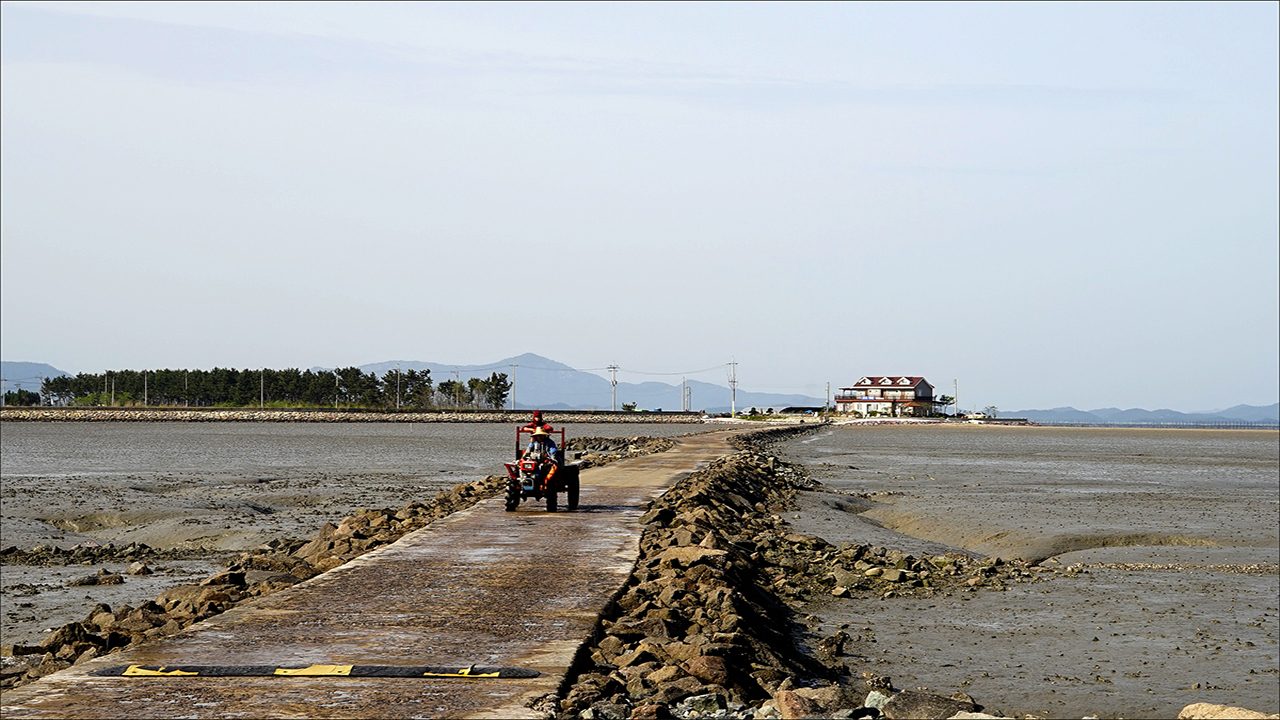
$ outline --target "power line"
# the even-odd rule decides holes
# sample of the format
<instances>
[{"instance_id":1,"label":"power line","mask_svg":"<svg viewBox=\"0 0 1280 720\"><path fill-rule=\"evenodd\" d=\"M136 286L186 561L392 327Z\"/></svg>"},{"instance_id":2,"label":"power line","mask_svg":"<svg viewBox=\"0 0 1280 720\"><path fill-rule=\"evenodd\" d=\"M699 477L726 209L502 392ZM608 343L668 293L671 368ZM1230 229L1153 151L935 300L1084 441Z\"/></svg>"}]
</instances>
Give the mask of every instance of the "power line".
<instances>
[{"instance_id":1,"label":"power line","mask_svg":"<svg viewBox=\"0 0 1280 720\"><path fill-rule=\"evenodd\" d=\"M6 378L5 380L9 382L13 382L20 383L33 381L38 380L44 381L46 378L42 376L30 376L32 377L18 378Z\"/></svg>"},{"instance_id":2,"label":"power line","mask_svg":"<svg viewBox=\"0 0 1280 720\"><path fill-rule=\"evenodd\" d=\"M724 366L722 363L711 367L699 370L672 372L650 372L634 370L625 368L620 368L625 372L633 374L661 376L688 375L703 373L718 370Z\"/></svg>"}]
</instances>

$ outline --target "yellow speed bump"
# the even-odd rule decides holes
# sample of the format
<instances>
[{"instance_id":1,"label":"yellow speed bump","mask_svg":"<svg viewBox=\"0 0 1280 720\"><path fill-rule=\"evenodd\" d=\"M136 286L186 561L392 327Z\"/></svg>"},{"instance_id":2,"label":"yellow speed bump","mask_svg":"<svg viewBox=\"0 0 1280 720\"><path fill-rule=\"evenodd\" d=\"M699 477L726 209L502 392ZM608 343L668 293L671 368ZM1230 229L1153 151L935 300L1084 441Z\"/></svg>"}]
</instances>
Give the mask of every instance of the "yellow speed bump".
<instances>
[{"instance_id":1,"label":"yellow speed bump","mask_svg":"<svg viewBox=\"0 0 1280 720\"><path fill-rule=\"evenodd\" d=\"M315 664L304 668L275 668L274 675L301 676L346 676L351 675L352 665L336 665Z\"/></svg>"},{"instance_id":2,"label":"yellow speed bump","mask_svg":"<svg viewBox=\"0 0 1280 720\"><path fill-rule=\"evenodd\" d=\"M449 677L496 678L501 676L501 670L497 668L490 668L491 672L476 672L476 667L474 664L452 672L446 671L442 672L429 670L423 673L423 677Z\"/></svg>"},{"instance_id":3,"label":"yellow speed bump","mask_svg":"<svg viewBox=\"0 0 1280 720\"><path fill-rule=\"evenodd\" d=\"M195 671L186 671L179 669L167 670L165 665L155 669L146 668L138 665L130 665L120 674L123 676L135 677L146 676L194 676L200 674Z\"/></svg>"}]
</instances>

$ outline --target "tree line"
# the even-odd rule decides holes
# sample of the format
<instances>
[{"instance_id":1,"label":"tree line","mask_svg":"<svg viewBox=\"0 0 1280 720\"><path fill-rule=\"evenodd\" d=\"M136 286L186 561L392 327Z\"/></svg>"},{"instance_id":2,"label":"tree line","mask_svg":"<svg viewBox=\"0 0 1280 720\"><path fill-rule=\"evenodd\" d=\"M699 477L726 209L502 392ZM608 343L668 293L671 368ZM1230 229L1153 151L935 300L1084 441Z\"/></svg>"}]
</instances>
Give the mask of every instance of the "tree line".
<instances>
[{"instance_id":1,"label":"tree line","mask_svg":"<svg viewBox=\"0 0 1280 720\"><path fill-rule=\"evenodd\" d=\"M506 404L512 385L505 373L493 373L489 377L449 380L434 384L429 370L388 371L382 378L352 366L331 371L215 368L211 370L124 370L45 378L38 396L31 392L11 404L42 404L88 406L113 406L272 407L311 407L499 409Z\"/></svg>"}]
</instances>

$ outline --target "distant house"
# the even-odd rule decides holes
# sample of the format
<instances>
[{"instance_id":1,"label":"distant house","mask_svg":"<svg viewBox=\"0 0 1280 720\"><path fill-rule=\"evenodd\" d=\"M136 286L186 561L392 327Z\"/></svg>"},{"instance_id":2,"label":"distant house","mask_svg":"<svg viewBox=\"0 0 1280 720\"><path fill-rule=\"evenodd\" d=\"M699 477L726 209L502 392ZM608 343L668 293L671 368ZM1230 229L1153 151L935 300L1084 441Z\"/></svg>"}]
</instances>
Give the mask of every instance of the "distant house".
<instances>
[{"instance_id":1,"label":"distant house","mask_svg":"<svg viewBox=\"0 0 1280 720\"><path fill-rule=\"evenodd\" d=\"M873 413L892 416L930 415L934 410L934 387L921 376L870 376L861 378L854 386L839 388L835 398L837 412L856 412L866 415Z\"/></svg>"}]
</instances>

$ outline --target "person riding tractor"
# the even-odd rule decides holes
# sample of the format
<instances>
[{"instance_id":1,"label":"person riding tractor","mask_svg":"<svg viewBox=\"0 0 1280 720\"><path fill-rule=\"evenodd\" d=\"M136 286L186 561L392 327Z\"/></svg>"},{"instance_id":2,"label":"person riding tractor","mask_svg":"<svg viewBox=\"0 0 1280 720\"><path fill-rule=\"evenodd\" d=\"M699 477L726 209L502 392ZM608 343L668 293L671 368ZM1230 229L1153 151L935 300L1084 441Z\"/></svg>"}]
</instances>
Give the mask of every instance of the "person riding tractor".
<instances>
[{"instance_id":1,"label":"person riding tractor","mask_svg":"<svg viewBox=\"0 0 1280 720\"><path fill-rule=\"evenodd\" d=\"M560 466L558 450L555 443L551 438L547 426L537 426L533 429L531 441L524 454L524 459L541 460L547 461L541 465L545 474L540 474L538 481L539 487L550 486ZM540 421L540 415L535 415L535 422Z\"/></svg>"},{"instance_id":2,"label":"person riding tractor","mask_svg":"<svg viewBox=\"0 0 1280 720\"><path fill-rule=\"evenodd\" d=\"M545 500L547 512L556 512L558 495L563 492L568 511L578 509L580 488L579 479L581 463L565 461L565 430L552 428L542 421L541 412L535 412L533 422L517 427L514 450L515 462L504 462L508 475L505 506L507 511L515 511L523 499ZM522 449L523 436L529 436L529 444ZM559 435L559 445L551 439L553 435Z\"/></svg>"}]
</instances>

